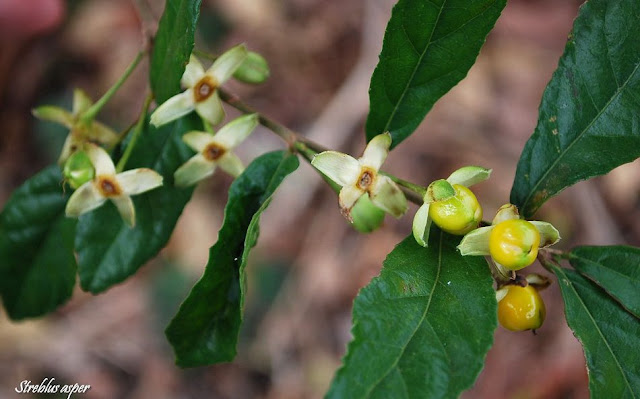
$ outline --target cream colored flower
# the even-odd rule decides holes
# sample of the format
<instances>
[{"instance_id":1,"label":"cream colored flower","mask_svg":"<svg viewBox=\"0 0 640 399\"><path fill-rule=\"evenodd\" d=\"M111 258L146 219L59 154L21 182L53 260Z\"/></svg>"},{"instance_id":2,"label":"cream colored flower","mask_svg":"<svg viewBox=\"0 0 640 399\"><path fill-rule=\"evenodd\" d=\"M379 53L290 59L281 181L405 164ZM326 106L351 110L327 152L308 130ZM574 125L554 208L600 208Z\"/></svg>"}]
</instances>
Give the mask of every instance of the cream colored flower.
<instances>
[{"instance_id":1,"label":"cream colored flower","mask_svg":"<svg viewBox=\"0 0 640 399\"><path fill-rule=\"evenodd\" d=\"M187 90L170 98L158 107L151 116L150 122L157 127L163 125L181 117L195 110L201 117L213 125L219 124L223 119L225 114L218 94L217 88L230 78L247 57L248 51L244 45L238 45L223 53L206 72L196 57L192 55L183 75L181 81L182 86Z\"/></svg>"},{"instance_id":2,"label":"cream colored flower","mask_svg":"<svg viewBox=\"0 0 640 399\"><path fill-rule=\"evenodd\" d=\"M236 178L244 169L242 162L231 150L247 138L258 124L258 114L250 114L239 117L224 126L215 134L199 131L192 131L185 134L182 138L187 145L198 153L175 171L174 175L175 185L181 187L190 186L213 174L217 166Z\"/></svg>"},{"instance_id":3,"label":"cream colored flower","mask_svg":"<svg viewBox=\"0 0 640 399\"><path fill-rule=\"evenodd\" d=\"M119 142L120 136L114 131L102 123L95 121L85 122L80 120L80 115L93 105L91 100L84 91L75 88L74 93L72 113L57 106L40 106L32 111L37 118L57 123L69 128L70 132L65 141L58 162L61 166L67 160L72 153L81 148L87 142L99 143L111 148Z\"/></svg>"},{"instance_id":4,"label":"cream colored flower","mask_svg":"<svg viewBox=\"0 0 640 399\"><path fill-rule=\"evenodd\" d=\"M105 150L95 144L86 144L85 149L95 168L95 177L82 185L72 194L67 204L65 212L68 217L77 217L99 207L109 199L115 204L124 221L132 228L135 224L135 209L130 196L146 192L162 185L163 177L151 169L143 168L135 169L116 174L115 165Z\"/></svg>"},{"instance_id":5,"label":"cream colored flower","mask_svg":"<svg viewBox=\"0 0 640 399\"><path fill-rule=\"evenodd\" d=\"M342 213L347 219L351 220L351 210L358 199L364 194L368 194L373 204L396 217L402 216L407 211L407 200L403 193L389 177L379 174L379 169L387 156L391 142L391 137L389 133L384 133L373 138L366 147L361 158L356 159L346 154L334 151L326 151L316 155L312 161L312 165L325 175L334 181L342 187L339 194L339 202Z\"/></svg>"}]
</instances>

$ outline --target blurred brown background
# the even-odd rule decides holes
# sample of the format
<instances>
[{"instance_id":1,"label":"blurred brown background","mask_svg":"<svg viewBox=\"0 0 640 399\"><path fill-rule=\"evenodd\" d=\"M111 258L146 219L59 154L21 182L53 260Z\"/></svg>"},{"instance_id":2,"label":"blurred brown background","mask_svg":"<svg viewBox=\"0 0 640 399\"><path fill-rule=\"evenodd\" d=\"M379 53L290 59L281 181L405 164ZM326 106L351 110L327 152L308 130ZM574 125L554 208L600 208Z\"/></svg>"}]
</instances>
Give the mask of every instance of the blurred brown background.
<instances>
[{"instance_id":1,"label":"blurred brown background","mask_svg":"<svg viewBox=\"0 0 640 399\"><path fill-rule=\"evenodd\" d=\"M0 315L0 398L18 397L13 390L23 379L38 383L45 377L93 386L82 398L320 398L326 390L349 340L351 302L359 289L378 273L386 254L410 232L415 204L402 220L387 219L383 228L365 237L349 228L339 213L335 195L306 164L283 185L262 220L262 235L249 263L250 290L237 358L233 363L188 370L176 369L163 330L193 283L200 276L220 226L230 178L220 173L200 185L183 215L167 248L130 280L95 298L78 289L71 302L46 318L14 324ZM364 144L363 124L368 110L367 90L393 0L204 0L197 38L197 48L215 53L241 41L267 57L273 73L267 84L255 87L232 83L228 87L260 111L328 147L359 156ZM475 189L489 220L501 204L506 203L519 155L537 120L537 105L559 58L581 1L575 0L511 0L466 79L438 102L415 134L389 156L384 169L406 179L425 185L463 165L476 164L494 169L492 178ZM22 181L56 159L66 133L59 127L32 119L30 108L45 103L70 107L73 87L81 87L96 99L114 82L142 46L142 31L154 31L163 8L162 0L0 1L0 205ZM586 370L582 350L565 323L558 287L554 285L542 293L549 314L537 336L498 329L482 375L464 398L588 398ZM555 224L564 236L560 247L584 244L640 243L640 163L620 167L607 176L576 185L547 203L538 216ZM120 130L135 120L146 92L146 64L141 66L98 118ZM238 151L246 163L259 154L283 145L262 127ZM28 6L32 25L11 23L7 9L16 1Z\"/></svg>"}]
</instances>

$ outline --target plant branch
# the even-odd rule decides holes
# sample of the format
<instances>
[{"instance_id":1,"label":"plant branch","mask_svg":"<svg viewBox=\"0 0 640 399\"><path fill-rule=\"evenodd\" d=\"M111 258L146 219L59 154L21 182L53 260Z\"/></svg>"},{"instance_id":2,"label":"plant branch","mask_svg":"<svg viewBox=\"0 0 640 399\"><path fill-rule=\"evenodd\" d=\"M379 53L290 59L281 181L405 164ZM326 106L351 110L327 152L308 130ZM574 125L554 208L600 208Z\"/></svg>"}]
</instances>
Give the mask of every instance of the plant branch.
<instances>
[{"instance_id":1,"label":"plant branch","mask_svg":"<svg viewBox=\"0 0 640 399\"><path fill-rule=\"evenodd\" d=\"M267 128L285 141L293 151L297 152L310 163L316 154L328 150L327 148L304 137L283 125L265 116L245 103L238 97L228 92L221 88L218 88L218 92L222 101L242 112L247 114L254 113L258 114L260 124ZM423 197L426 190L425 188L409 182L392 175L385 172L379 172L389 177L400 186L408 200L419 205L423 205ZM209 55L205 53L197 52L198 55L205 56Z\"/></svg>"},{"instance_id":2,"label":"plant branch","mask_svg":"<svg viewBox=\"0 0 640 399\"><path fill-rule=\"evenodd\" d=\"M132 152L143 129L146 118L150 104L153 99L153 94L148 94L143 105L142 111L138 120L133 130L132 136L126 148L124 153L118 162L116 169L116 172L119 173L123 171L126 164L131 155Z\"/></svg>"},{"instance_id":3,"label":"plant branch","mask_svg":"<svg viewBox=\"0 0 640 399\"><path fill-rule=\"evenodd\" d=\"M127 68L124 73L114 85L95 103L88 109L80 115L80 120L87 124L94 119L98 113L110 99L114 96L117 91L128 78L138 65L145 53L144 51L140 51L132 62Z\"/></svg>"}]
</instances>

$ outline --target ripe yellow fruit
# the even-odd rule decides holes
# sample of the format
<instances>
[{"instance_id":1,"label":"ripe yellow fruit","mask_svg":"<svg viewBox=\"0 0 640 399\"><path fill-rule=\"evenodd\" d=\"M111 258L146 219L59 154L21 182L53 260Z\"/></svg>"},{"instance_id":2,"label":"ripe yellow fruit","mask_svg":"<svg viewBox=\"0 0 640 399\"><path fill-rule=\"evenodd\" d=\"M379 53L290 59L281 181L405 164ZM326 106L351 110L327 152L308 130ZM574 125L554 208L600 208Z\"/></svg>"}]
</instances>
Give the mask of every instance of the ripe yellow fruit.
<instances>
[{"instance_id":1,"label":"ripe yellow fruit","mask_svg":"<svg viewBox=\"0 0 640 399\"><path fill-rule=\"evenodd\" d=\"M519 270L533 263L537 256L540 243L540 234L534 225L527 221L519 219L505 220L492 228L489 240L489 251L491 256L494 260L510 270Z\"/></svg>"},{"instance_id":2,"label":"ripe yellow fruit","mask_svg":"<svg viewBox=\"0 0 640 399\"><path fill-rule=\"evenodd\" d=\"M429 215L433 222L441 228L445 232L456 235L463 235L477 227L482 218L482 209L477 199L471 190L462 185L454 184L453 187L456 194L448 199L431 203L429 209Z\"/></svg>"},{"instance_id":3,"label":"ripe yellow fruit","mask_svg":"<svg viewBox=\"0 0 640 399\"><path fill-rule=\"evenodd\" d=\"M538 328L543 324L546 314L546 309L543 301L536 289L530 285L523 287L516 285L510 285L505 287L508 291L498 304L498 319L501 325L508 330L515 331L534 330Z\"/></svg>"}]
</instances>

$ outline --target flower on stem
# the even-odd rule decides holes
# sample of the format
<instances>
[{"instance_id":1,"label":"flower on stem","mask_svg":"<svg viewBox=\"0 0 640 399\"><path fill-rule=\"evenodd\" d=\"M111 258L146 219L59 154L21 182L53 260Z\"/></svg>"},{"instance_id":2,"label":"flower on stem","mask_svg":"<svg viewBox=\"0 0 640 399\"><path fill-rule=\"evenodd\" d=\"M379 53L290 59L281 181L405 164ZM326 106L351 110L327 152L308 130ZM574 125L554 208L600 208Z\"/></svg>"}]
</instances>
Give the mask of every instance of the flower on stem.
<instances>
[{"instance_id":1,"label":"flower on stem","mask_svg":"<svg viewBox=\"0 0 640 399\"><path fill-rule=\"evenodd\" d=\"M195 56L191 55L181 80L181 85L187 90L170 98L158 107L151 116L150 122L157 127L166 124L183 116L195 110L201 117L213 125L217 125L223 120L225 113L217 91L218 87L228 80L241 65L247 56L248 52L245 46L241 44L234 47L224 53L216 59L209 69L205 71L202 65Z\"/></svg>"},{"instance_id":2,"label":"flower on stem","mask_svg":"<svg viewBox=\"0 0 640 399\"><path fill-rule=\"evenodd\" d=\"M70 129L69 134L66 139L58 161L60 165L64 164L67 159L76 151L80 149L87 142L101 143L110 149L119 142L120 136L110 128L103 124L94 120L85 121L81 118L83 113L89 109L93 104L91 100L84 91L75 88L73 101L72 112L56 106L42 106L35 108L32 112L35 117L60 124Z\"/></svg>"},{"instance_id":3,"label":"flower on stem","mask_svg":"<svg viewBox=\"0 0 640 399\"><path fill-rule=\"evenodd\" d=\"M185 143L198 153L177 169L174 175L175 185L181 187L190 186L213 174L217 166L236 178L244 169L242 162L231 150L247 138L258 124L258 114L250 114L239 117L222 127L216 134L200 131L192 131L184 134L182 138Z\"/></svg>"},{"instance_id":4,"label":"flower on stem","mask_svg":"<svg viewBox=\"0 0 640 399\"><path fill-rule=\"evenodd\" d=\"M475 196L467 187L489 179L491 170L476 166L466 166L455 171L446 179L436 180L429 185L423 198L424 203L415 214L413 222L413 236L421 246L427 247L431 223L435 222L441 229L451 234L462 235L477 227L482 218L482 209Z\"/></svg>"},{"instance_id":5,"label":"flower on stem","mask_svg":"<svg viewBox=\"0 0 640 399\"><path fill-rule=\"evenodd\" d=\"M135 210L131 196L151 190L162 185L163 179L161 175L151 169L143 168L135 169L116 174L116 170L112 160L105 150L98 146L90 143L85 145L85 150L95 169L95 177L82 185L72 194L67 204L65 212L68 217L77 217L99 207L109 200L114 203L123 219L131 227L135 226Z\"/></svg>"},{"instance_id":6,"label":"flower on stem","mask_svg":"<svg viewBox=\"0 0 640 399\"><path fill-rule=\"evenodd\" d=\"M538 249L550 246L556 243L560 240L559 232L552 224L541 221L528 221L521 219L516 206L511 204L505 204L498 211L490 226L479 228L467 234L459 244L458 249L462 255L491 256L499 271L506 276L510 273L506 270L514 271L521 269L529 265L535 261Z\"/></svg>"},{"instance_id":7,"label":"flower on stem","mask_svg":"<svg viewBox=\"0 0 640 399\"><path fill-rule=\"evenodd\" d=\"M391 142L391 137L389 133L384 133L373 138L366 147L362 156L358 159L336 151L326 151L316 155L311 163L315 168L342 187L339 194L339 202L341 210L344 216L351 221L351 211L355 204L362 195L367 194L373 204L397 218L402 216L407 211L407 201L403 193L389 177L379 174L379 169L387 156Z\"/></svg>"}]
</instances>

